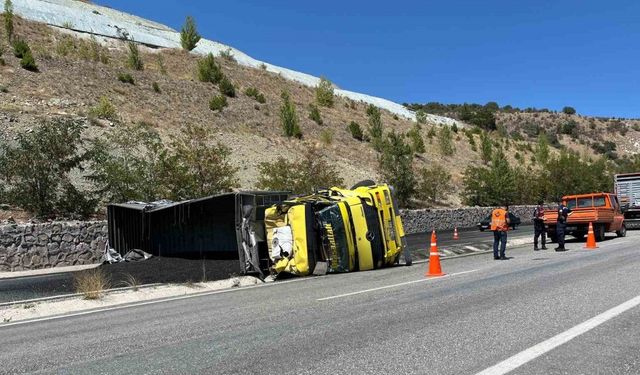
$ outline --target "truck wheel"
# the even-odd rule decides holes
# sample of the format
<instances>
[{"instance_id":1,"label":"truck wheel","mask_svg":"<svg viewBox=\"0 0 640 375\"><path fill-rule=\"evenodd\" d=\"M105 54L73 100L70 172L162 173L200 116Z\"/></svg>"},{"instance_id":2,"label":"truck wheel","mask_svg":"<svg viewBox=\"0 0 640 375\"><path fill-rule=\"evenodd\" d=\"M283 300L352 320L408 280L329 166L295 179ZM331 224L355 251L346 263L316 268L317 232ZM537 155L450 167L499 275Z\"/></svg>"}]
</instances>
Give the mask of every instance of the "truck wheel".
<instances>
[{"instance_id":1,"label":"truck wheel","mask_svg":"<svg viewBox=\"0 0 640 375\"><path fill-rule=\"evenodd\" d=\"M411 253L409 249L405 248L403 252L405 263L406 266L411 266L412 264L412 257Z\"/></svg>"},{"instance_id":2,"label":"truck wheel","mask_svg":"<svg viewBox=\"0 0 640 375\"><path fill-rule=\"evenodd\" d=\"M597 225L596 227L595 225L594 232L596 241L599 242L603 241L605 237L605 227L602 225Z\"/></svg>"},{"instance_id":3,"label":"truck wheel","mask_svg":"<svg viewBox=\"0 0 640 375\"><path fill-rule=\"evenodd\" d=\"M624 224L623 223L619 231L616 232L617 236L620 237L625 237L626 235L626 225Z\"/></svg>"}]
</instances>

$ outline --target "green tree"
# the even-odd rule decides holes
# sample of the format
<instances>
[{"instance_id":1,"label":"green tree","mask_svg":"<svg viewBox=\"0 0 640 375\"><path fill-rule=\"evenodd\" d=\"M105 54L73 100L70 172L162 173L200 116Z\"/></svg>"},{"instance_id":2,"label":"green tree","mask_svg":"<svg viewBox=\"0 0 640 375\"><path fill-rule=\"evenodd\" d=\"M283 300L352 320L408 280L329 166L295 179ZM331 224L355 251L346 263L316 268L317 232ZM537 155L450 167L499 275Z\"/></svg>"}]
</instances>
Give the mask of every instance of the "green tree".
<instances>
[{"instance_id":1,"label":"green tree","mask_svg":"<svg viewBox=\"0 0 640 375\"><path fill-rule=\"evenodd\" d=\"M329 80L324 77L321 77L320 81L315 91L317 103L321 106L328 107L333 107L334 103L334 89L332 84Z\"/></svg>"},{"instance_id":2,"label":"green tree","mask_svg":"<svg viewBox=\"0 0 640 375\"><path fill-rule=\"evenodd\" d=\"M417 122L412 129L407 133L407 136L411 142L411 148L414 153L421 154L426 152L425 145L421 133L421 128Z\"/></svg>"},{"instance_id":3,"label":"green tree","mask_svg":"<svg viewBox=\"0 0 640 375\"><path fill-rule=\"evenodd\" d=\"M453 191L453 187L451 183L451 175L441 164L436 164L429 168L422 168L419 172L419 178L417 192L420 198L431 203L435 203L442 199L445 196Z\"/></svg>"},{"instance_id":4,"label":"green tree","mask_svg":"<svg viewBox=\"0 0 640 375\"><path fill-rule=\"evenodd\" d=\"M416 112L416 120L418 124L426 124L427 120L427 115L425 111L423 110L419 110L417 111Z\"/></svg>"},{"instance_id":5,"label":"green tree","mask_svg":"<svg viewBox=\"0 0 640 375\"><path fill-rule=\"evenodd\" d=\"M96 201L81 193L71 182L71 173L80 173L83 156L80 150L82 127L80 122L65 120L56 120L52 122L40 124L31 131L19 132L12 144L0 142L0 186L3 186L4 194L8 202L35 214L40 217L52 217L61 216L75 218L83 218L95 211Z\"/></svg>"},{"instance_id":6,"label":"green tree","mask_svg":"<svg viewBox=\"0 0 640 375\"><path fill-rule=\"evenodd\" d=\"M13 9L13 5L11 0L5 0L3 17L6 36L8 41L11 42L13 39L14 30L13 17L14 16Z\"/></svg>"},{"instance_id":7,"label":"green tree","mask_svg":"<svg viewBox=\"0 0 640 375\"><path fill-rule=\"evenodd\" d=\"M204 58L199 59L197 65L198 79L202 82L209 82L215 84L221 82L224 76L220 67L216 62L214 57L212 53L208 53Z\"/></svg>"},{"instance_id":8,"label":"green tree","mask_svg":"<svg viewBox=\"0 0 640 375\"><path fill-rule=\"evenodd\" d=\"M469 166L465 171L463 182L464 189L463 200L465 204L485 206L496 206L506 204L515 204L519 196L516 187L516 177L514 171L509 164L503 152L499 150L494 153L492 161L489 167L479 167Z\"/></svg>"},{"instance_id":9,"label":"green tree","mask_svg":"<svg viewBox=\"0 0 640 375\"><path fill-rule=\"evenodd\" d=\"M164 172L163 160L167 157L167 151L158 133L147 124L142 122L134 125L119 125L110 129L104 136L93 140L89 149L89 168L92 172L87 178L93 182L94 191L105 202L152 201L162 198L167 198L168 189L164 189L164 182L162 176Z\"/></svg>"},{"instance_id":10,"label":"green tree","mask_svg":"<svg viewBox=\"0 0 640 375\"><path fill-rule=\"evenodd\" d=\"M259 171L258 188L267 190L290 191L295 194L305 194L312 193L323 188L328 188L336 186L341 187L345 183L339 175L337 168L332 164L326 161L326 157L319 151L311 147L301 160L292 162L280 157L272 163L264 162L259 164Z\"/></svg>"},{"instance_id":11,"label":"green tree","mask_svg":"<svg viewBox=\"0 0 640 375\"><path fill-rule=\"evenodd\" d=\"M493 154L493 144L487 132L480 132L480 148L482 161L486 164L492 160Z\"/></svg>"},{"instance_id":12,"label":"green tree","mask_svg":"<svg viewBox=\"0 0 640 375\"><path fill-rule=\"evenodd\" d=\"M172 138L168 154L163 161L163 178L170 199L177 200L190 199L222 193L230 190L238 185L236 174L238 169L229 162L230 149L216 141L212 128L202 125L186 125L180 133Z\"/></svg>"},{"instance_id":13,"label":"green tree","mask_svg":"<svg viewBox=\"0 0 640 375\"><path fill-rule=\"evenodd\" d=\"M132 40L127 41L128 50L128 54L127 65L132 69L140 71L144 69L144 64L138 46L136 42Z\"/></svg>"},{"instance_id":14,"label":"green tree","mask_svg":"<svg viewBox=\"0 0 640 375\"><path fill-rule=\"evenodd\" d=\"M576 112L575 108L569 106L565 106L564 108L563 106L562 112L566 114L571 115L576 114Z\"/></svg>"},{"instance_id":15,"label":"green tree","mask_svg":"<svg viewBox=\"0 0 640 375\"><path fill-rule=\"evenodd\" d=\"M231 82L225 77L223 77L218 86L221 92L221 93L228 97L235 97L236 93L235 92L235 88Z\"/></svg>"},{"instance_id":16,"label":"green tree","mask_svg":"<svg viewBox=\"0 0 640 375\"><path fill-rule=\"evenodd\" d=\"M379 108L373 105L369 105L367 108L368 121L369 125L368 130L371 141L373 146L376 151L382 151L383 143L383 127L381 117L381 113Z\"/></svg>"},{"instance_id":17,"label":"green tree","mask_svg":"<svg viewBox=\"0 0 640 375\"><path fill-rule=\"evenodd\" d=\"M181 43L183 50L190 51L194 49L201 38L200 34L197 31L196 25L194 20L191 16L187 16L185 23L181 30Z\"/></svg>"},{"instance_id":18,"label":"green tree","mask_svg":"<svg viewBox=\"0 0 640 375\"><path fill-rule=\"evenodd\" d=\"M299 124L299 120L296 112L295 105L291 101L289 93L284 90L281 95L283 102L280 108L280 118L284 133L287 137L291 137L302 138L302 133Z\"/></svg>"},{"instance_id":19,"label":"green tree","mask_svg":"<svg viewBox=\"0 0 640 375\"><path fill-rule=\"evenodd\" d=\"M550 152L548 140L546 133L539 133L537 142L536 146L535 151L536 160L542 165L540 166L545 166L549 160Z\"/></svg>"},{"instance_id":20,"label":"green tree","mask_svg":"<svg viewBox=\"0 0 640 375\"><path fill-rule=\"evenodd\" d=\"M406 207L414 193L416 183L413 171L413 153L410 146L406 143L401 135L392 131L387 136L383 144L382 152L379 156L378 161L380 175L385 182L391 184L396 190L396 196L401 206Z\"/></svg>"},{"instance_id":21,"label":"green tree","mask_svg":"<svg viewBox=\"0 0 640 375\"><path fill-rule=\"evenodd\" d=\"M438 144L442 155L446 156L450 156L454 154L456 150L453 141L453 137L452 132L449 126L443 125L440 129L438 136Z\"/></svg>"}]
</instances>

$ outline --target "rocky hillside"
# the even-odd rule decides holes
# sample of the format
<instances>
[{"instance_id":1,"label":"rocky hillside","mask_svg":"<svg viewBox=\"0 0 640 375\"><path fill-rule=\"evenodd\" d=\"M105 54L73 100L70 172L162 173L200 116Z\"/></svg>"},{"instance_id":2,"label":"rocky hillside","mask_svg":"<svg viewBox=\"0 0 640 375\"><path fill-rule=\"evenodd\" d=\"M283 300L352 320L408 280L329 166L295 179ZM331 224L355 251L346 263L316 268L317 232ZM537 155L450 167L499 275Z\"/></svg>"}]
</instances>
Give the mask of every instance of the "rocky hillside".
<instances>
[{"instance_id":1,"label":"rocky hillside","mask_svg":"<svg viewBox=\"0 0 640 375\"><path fill-rule=\"evenodd\" d=\"M228 106L219 112L209 109L210 98L221 93L217 85L198 81L197 64L203 55L147 42L139 44L144 70L133 70L127 66L128 50L126 41L112 35L92 35L79 27L84 21L71 19L59 27L15 16L15 35L29 44L38 66L38 72L22 69L5 36L0 38L4 62L0 67L0 137L10 140L18 132L35 126L52 117L72 117L85 122L84 138L100 137L106 130L119 124L145 122L154 128L164 137L174 134L187 124L204 124L215 130L217 140L231 149L231 161L239 170L240 189L256 188L259 163L282 157L297 161L312 148L320 150L332 164L336 165L347 185L366 179L379 179L378 154L369 142L354 139L346 126L355 121L367 132L367 106L374 102L382 106L382 120L385 133L392 130L405 134L416 128L414 112L391 105L386 100L336 89L335 104L331 107L320 107L321 125L309 118L310 106L316 102L315 87L302 75L266 64L255 65L244 54L218 49L216 60L235 88L237 95L228 99ZM533 146L540 131L557 135L551 144L578 150L586 157L614 151L617 156L638 152L639 143L638 121L615 121L552 113L533 113L498 111L495 115L496 131L490 134L496 145L507 148L510 161L533 169ZM441 164L452 176L453 193L443 198L439 205L459 206L463 170L469 165L480 164L479 135L471 132L473 124L443 116L426 116L418 132L427 150L415 154L414 165L416 172L425 167ZM279 114L284 90L290 92L299 117L303 136L299 139L284 137ZM93 119L89 113L105 97L116 109L115 121ZM453 153L443 152L438 134L442 126L454 126L452 135ZM254 88L264 95L264 104L244 92L247 88ZM36 0L18 2L26 9L35 9ZM133 78L133 85L117 78L127 74ZM170 32L160 26L151 28L159 33ZM57 6L70 1L58 0L50 3ZM606 141L614 142L617 148L612 151Z\"/></svg>"}]
</instances>

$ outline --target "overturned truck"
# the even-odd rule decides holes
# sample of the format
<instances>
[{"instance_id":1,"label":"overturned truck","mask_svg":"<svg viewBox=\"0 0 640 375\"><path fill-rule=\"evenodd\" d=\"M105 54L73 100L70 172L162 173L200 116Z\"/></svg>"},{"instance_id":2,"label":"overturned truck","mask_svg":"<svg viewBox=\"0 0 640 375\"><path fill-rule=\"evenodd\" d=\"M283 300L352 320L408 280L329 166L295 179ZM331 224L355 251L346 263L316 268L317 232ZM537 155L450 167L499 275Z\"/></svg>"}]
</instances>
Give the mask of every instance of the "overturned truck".
<instances>
[{"instance_id":1,"label":"overturned truck","mask_svg":"<svg viewBox=\"0 0 640 375\"><path fill-rule=\"evenodd\" d=\"M387 185L376 185L372 183L365 183L350 190L337 188L321 191L311 195L293 198L266 209L264 222L273 272L277 274L286 273L302 276L306 275L371 270L399 263L402 255L406 264L411 265L411 257L406 244L402 223L393 194L392 188Z\"/></svg>"},{"instance_id":2,"label":"overturned truck","mask_svg":"<svg viewBox=\"0 0 640 375\"><path fill-rule=\"evenodd\" d=\"M349 190L337 188L323 190L311 195L289 198L288 192L268 192L262 191L230 193L180 202L162 201L150 203L134 202L108 205L109 246L123 256L133 250L141 250L154 256L214 260L239 260L230 272L244 275L251 274L262 276L268 273L304 276L311 274L340 273L375 269L399 263L403 254L405 264L412 264L405 241L402 223L390 186L366 182Z\"/></svg>"}]
</instances>

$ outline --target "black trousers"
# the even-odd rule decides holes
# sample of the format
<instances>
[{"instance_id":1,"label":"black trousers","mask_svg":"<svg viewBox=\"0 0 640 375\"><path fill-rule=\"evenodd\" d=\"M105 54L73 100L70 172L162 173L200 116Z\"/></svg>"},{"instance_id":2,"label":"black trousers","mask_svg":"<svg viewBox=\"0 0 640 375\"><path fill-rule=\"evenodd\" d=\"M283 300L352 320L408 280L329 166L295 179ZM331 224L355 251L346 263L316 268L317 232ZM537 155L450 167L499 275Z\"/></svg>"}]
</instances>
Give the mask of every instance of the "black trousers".
<instances>
[{"instance_id":1,"label":"black trousers","mask_svg":"<svg viewBox=\"0 0 640 375\"><path fill-rule=\"evenodd\" d=\"M565 245L565 227L567 227L563 224L558 224L556 228L556 232L558 245L559 248L564 249Z\"/></svg>"},{"instance_id":2,"label":"black trousers","mask_svg":"<svg viewBox=\"0 0 640 375\"><path fill-rule=\"evenodd\" d=\"M540 226L535 226L534 231L534 247L538 249L538 241L541 236L541 243L542 247L546 247L546 230L544 226L538 227Z\"/></svg>"}]
</instances>

